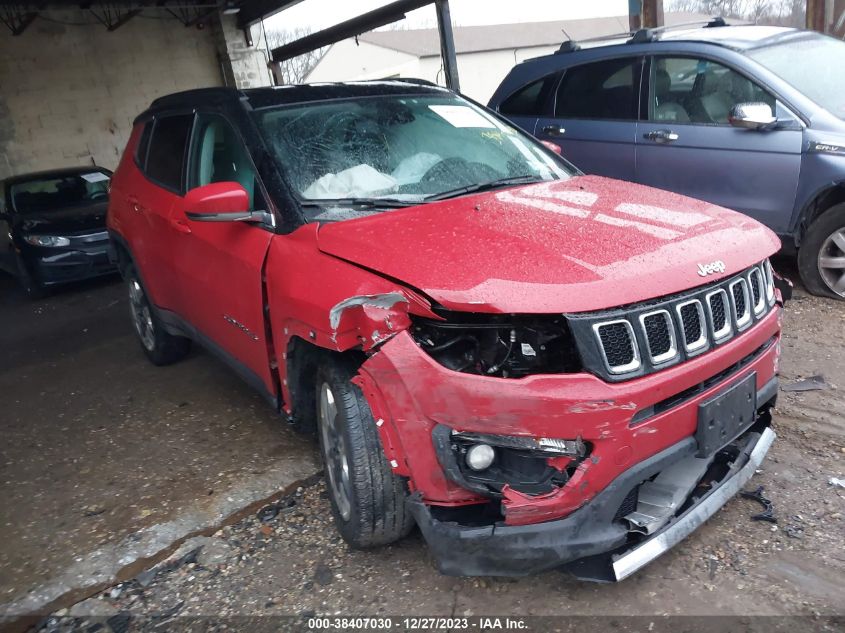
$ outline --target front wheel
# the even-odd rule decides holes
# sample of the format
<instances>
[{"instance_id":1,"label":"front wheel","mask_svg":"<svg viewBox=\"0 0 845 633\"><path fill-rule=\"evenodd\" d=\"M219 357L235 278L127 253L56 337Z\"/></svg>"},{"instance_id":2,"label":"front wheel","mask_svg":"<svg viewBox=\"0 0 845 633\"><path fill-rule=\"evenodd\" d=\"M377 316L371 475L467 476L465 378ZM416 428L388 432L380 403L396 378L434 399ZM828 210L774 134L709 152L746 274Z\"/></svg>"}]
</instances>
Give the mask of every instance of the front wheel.
<instances>
[{"instance_id":1,"label":"front wheel","mask_svg":"<svg viewBox=\"0 0 845 633\"><path fill-rule=\"evenodd\" d=\"M798 254L799 269L802 280L809 291L814 294L830 296L845 301L845 202L829 208L811 224L805 235Z\"/></svg>"},{"instance_id":2,"label":"front wheel","mask_svg":"<svg viewBox=\"0 0 845 633\"><path fill-rule=\"evenodd\" d=\"M125 272L125 276L129 298L132 323L141 344L142 349L152 363L156 365L168 365L184 358L190 350L191 340L184 337L171 335L164 328L154 311L136 271L132 266L128 266Z\"/></svg>"},{"instance_id":3,"label":"front wheel","mask_svg":"<svg viewBox=\"0 0 845 633\"><path fill-rule=\"evenodd\" d=\"M41 285L20 257L17 261L18 269L18 278L22 288L29 299L40 299L48 296L48 289Z\"/></svg>"},{"instance_id":4,"label":"front wheel","mask_svg":"<svg viewBox=\"0 0 845 633\"><path fill-rule=\"evenodd\" d=\"M344 540L355 548L367 548L391 543L407 535L413 527L413 519L406 504L407 492L404 480L393 473L386 459L371 411L360 389L349 381L355 374L354 365L340 360L328 360L318 370L316 396L320 443L325 469L325 476L335 522Z\"/></svg>"}]
</instances>

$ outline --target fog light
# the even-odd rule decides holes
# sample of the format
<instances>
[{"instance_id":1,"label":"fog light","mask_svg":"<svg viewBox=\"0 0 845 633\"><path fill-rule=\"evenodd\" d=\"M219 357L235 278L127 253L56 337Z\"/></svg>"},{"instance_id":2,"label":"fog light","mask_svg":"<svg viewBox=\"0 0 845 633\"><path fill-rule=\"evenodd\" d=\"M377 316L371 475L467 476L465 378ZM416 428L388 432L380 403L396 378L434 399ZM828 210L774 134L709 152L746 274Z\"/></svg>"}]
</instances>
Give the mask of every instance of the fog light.
<instances>
[{"instance_id":1,"label":"fog light","mask_svg":"<svg viewBox=\"0 0 845 633\"><path fill-rule=\"evenodd\" d=\"M485 470L492 464L495 457L495 451L490 445L484 444L477 444L472 446L467 450L466 457L466 463L472 470L479 471Z\"/></svg>"}]
</instances>

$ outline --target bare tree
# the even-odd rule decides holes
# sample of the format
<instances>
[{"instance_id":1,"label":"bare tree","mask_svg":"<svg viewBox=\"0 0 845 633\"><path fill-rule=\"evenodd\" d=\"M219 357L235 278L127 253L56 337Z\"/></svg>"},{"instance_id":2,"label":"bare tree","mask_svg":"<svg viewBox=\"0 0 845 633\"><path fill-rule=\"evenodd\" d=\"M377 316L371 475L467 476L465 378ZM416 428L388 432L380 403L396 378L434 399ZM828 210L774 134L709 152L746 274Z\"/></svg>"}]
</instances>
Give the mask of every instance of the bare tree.
<instances>
[{"instance_id":1,"label":"bare tree","mask_svg":"<svg viewBox=\"0 0 845 633\"><path fill-rule=\"evenodd\" d=\"M756 24L777 25L804 27L805 4L807 0L667 0L666 5L666 11L677 11L694 12L747 20Z\"/></svg>"},{"instance_id":2,"label":"bare tree","mask_svg":"<svg viewBox=\"0 0 845 633\"><path fill-rule=\"evenodd\" d=\"M327 51L329 47L324 47L303 54L299 56L279 63L277 76L280 83L287 84L302 83ZM305 27L286 30L271 30L266 33L267 45L270 50L300 39L312 33L312 29Z\"/></svg>"}]
</instances>

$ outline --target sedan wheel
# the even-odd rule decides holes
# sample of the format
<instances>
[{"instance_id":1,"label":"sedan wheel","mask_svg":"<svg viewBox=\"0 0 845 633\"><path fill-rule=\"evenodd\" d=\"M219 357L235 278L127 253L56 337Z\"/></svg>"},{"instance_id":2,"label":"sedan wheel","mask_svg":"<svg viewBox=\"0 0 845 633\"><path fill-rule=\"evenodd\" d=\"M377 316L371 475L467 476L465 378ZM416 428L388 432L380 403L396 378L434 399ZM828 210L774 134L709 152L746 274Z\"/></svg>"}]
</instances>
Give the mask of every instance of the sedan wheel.
<instances>
[{"instance_id":1,"label":"sedan wheel","mask_svg":"<svg viewBox=\"0 0 845 633\"><path fill-rule=\"evenodd\" d=\"M841 297L845 298L845 226L829 235L823 243L818 256L818 267L820 275L826 286L834 293Z\"/></svg>"}]
</instances>

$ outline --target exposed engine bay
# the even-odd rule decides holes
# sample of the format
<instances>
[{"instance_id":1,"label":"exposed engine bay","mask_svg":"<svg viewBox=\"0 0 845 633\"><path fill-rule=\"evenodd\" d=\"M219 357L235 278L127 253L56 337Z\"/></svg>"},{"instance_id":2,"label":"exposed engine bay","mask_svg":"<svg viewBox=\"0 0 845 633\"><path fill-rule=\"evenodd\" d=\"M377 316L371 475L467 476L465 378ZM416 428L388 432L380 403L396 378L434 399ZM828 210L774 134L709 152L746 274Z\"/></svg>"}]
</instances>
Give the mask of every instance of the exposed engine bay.
<instances>
[{"instance_id":1,"label":"exposed engine bay","mask_svg":"<svg viewBox=\"0 0 845 633\"><path fill-rule=\"evenodd\" d=\"M539 373L550 374L578 372L582 366L566 320L563 316L533 316L461 314L459 321L457 315L444 313L445 321L414 318L411 332L418 345L439 363L448 368L459 372L508 378L516 378Z\"/></svg>"}]
</instances>

